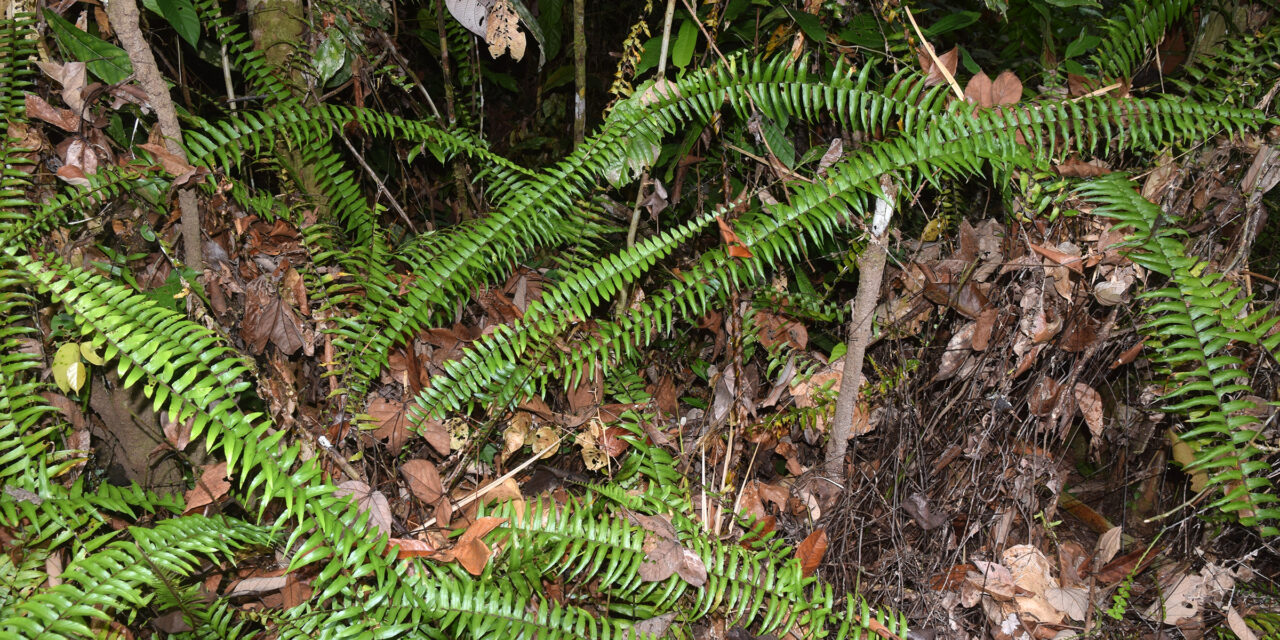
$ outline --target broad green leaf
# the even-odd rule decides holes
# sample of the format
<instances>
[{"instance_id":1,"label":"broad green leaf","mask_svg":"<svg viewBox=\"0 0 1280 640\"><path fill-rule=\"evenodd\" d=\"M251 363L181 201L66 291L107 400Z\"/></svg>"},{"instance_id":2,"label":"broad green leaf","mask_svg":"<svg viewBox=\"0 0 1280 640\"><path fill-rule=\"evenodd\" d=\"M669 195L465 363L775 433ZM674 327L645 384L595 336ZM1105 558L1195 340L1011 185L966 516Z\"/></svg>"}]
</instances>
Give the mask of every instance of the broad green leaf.
<instances>
[{"instance_id":1,"label":"broad green leaf","mask_svg":"<svg viewBox=\"0 0 1280 640\"><path fill-rule=\"evenodd\" d=\"M685 68L691 61L697 40L697 26L693 18L682 22L676 39L672 46L671 57L672 64L681 69Z\"/></svg>"},{"instance_id":2,"label":"broad green leaf","mask_svg":"<svg viewBox=\"0 0 1280 640\"><path fill-rule=\"evenodd\" d=\"M191 0L157 0L157 4L161 14L182 38L194 47L198 44L200 37L201 25L194 6Z\"/></svg>"},{"instance_id":3,"label":"broad green leaf","mask_svg":"<svg viewBox=\"0 0 1280 640\"><path fill-rule=\"evenodd\" d=\"M325 37L317 47L314 62L318 84L322 86L342 68L345 62L347 49L344 36L339 29L331 28L326 31Z\"/></svg>"},{"instance_id":4,"label":"broad green leaf","mask_svg":"<svg viewBox=\"0 0 1280 640\"><path fill-rule=\"evenodd\" d=\"M85 62L88 70L107 84L118 84L134 73L128 56L124 50L78 28L57 14L49 10L45 10L44 15L49 26L59 44L77 61Z\"/></svg>"},{"instance_id":5,"label":"broad green leaf","mask_svg":"<svg viewBox=\"0 0 1280 640\"><path fill-rule=\"evenodd\" d=\"M1065 59L1069 59L1087 52L1098 46L1101 41L1099 37L1090 35L1086 32L1082 31L1079 37L1070 43L1067 47L1064 55Z\"/></svg>"},{"instance_id":6,"label":"broad green leaf","mask_svg":"<svg viewBox=\"0 0 1280 640\"><path fill-rule=\"evenodd\" d=\"M928 27L923 29L927 38L931 40L937 37L969 26L975 23L981 16L980 12L970 11L958 11L960 12L949 13L938 20Z\"/></svg>"},{"instance_id":7,"label":"broad green leaf","mask_svg":"<svg viewBox=\"0 0 1280 640\"><path fill-rule=\"evenodd\" d=\"M820 44L825 43L827 38L827 32L823 27L818 17L812 14L802 11L797 10L789 12L796 23L805 34L812 40Z\"/></svg>"}]
</instances>

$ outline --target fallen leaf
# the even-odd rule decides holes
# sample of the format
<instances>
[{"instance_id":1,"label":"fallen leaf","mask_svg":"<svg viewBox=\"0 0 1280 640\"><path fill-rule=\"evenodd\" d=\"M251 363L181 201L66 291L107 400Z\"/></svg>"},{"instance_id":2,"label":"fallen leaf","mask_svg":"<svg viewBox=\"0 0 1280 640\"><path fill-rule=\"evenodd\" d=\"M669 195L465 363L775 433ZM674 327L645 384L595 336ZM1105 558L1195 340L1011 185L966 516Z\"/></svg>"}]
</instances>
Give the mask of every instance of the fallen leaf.
<instances>
[{"instance_id":1,"label":"fallen leaf","mask_svg":"<svg viewBox=\"0 0 1280 640\"><path fill-rule=\"evenodd\" d=\"M1114 369L1120 366L1133 362L1141 352L1145 342L1145 338L1126 350L1112 362L1109 368Z\"/></svg>"},{"instance_id":2,"label":"fallen leaf","mask_svg":"<svg viewBox=\"0 0 1280 640\"><path fill-rule=\"evenodd\" d=\"M419 459L410 459L401 465L400 472L405 479L412 493L426 504L435 505L445 494L441 478L434 464L427 460Z\"/></svg>"},{"instance_id":3,"label":"fallen leaf","mask_svg":"<svg viewBox=\"0 0 1280 640\"><path fill-rule=\"evenodd\" d=\"M969 80L964 89L965 98L970 102L984 108L990 107L995 104L992 98L992 80L983 72L980 71Z\"/></svg>"},{"instance_id":4,"label":"fallen leaf","mask_svg":"<svg viewBox=\"0 0 1280 640\"><path fill-rule=\"evenodd\" d=\"M200 477L195 486L184 494L186 505L185 514L191 514L221 498L230 490L231 482L226 478L227 470L225 461L204 466Z\"/></svg>"},{"instance_id":5,"label":"fallen leaf","mask_svg":"<svg viewBox=\"0 0 1280 640\"><path fill-rule=\"evenodd\" d=\"M292 355L305 346L303 323L291 306L282 300L269 276L262 275L246 286L245 311L241 326L241 334L254 355L262 355L268 342L273 342L282 354Z\"/></svg>"},{"instance_id":6,"label":"fallen leaf","mask_svg":"<svg viewBox=\"0 0 1280 640\"><path fill-rule=\"evenodd\" d=\"M478 539L472 539L457 544L452 550L453 559L469 573L474 576L479 576L487 564L491 551L486 543Z\"/></svg>"},{"instance_id":7,"label":"fallen leaf","mask_svg":"<svg viewBox=\"0 0 1280 640\"><path fill-rule=\"evenodd\" d=\"M1101 437L1105 427L1103 402L1099 393L1091 387L1083 383L1076 383L1073 390L1073 394L1079 409L1092 435L1096 438Z\"/></svg>"},{"instance_id":8,"label":"fallen leaf","mask_svg":"<svg viewBox=\"0 0 1280 640\"><path fill-rule=\"evenodd\" d=\"M694 587L701 587L705 585L708 577L707 570L703 561L695 552L687 548L682 548L681 555L681 562L676 568L676 573L686 582Z\"/></svg>"},{"instance_id":9,"label":"fallen leaf","mask_svg":"<svg viewBox=\"0 0 1280 640\"><path fill-rule=\"evenodd\" d=\"M166 172L174 176L182 176L195 171L194 167L181 158L170 152L162 145L154 143L144 143L137 146L151 154L160 161L162 169Z\"/></svg>"},{"instance_id":10,"label":"fallen leaf","mask_svg":"<svg viewBox=\"0 0 1280 640\"><path fill-rule=\"evenodd\" d=\"M825 554L828 544L825 528L818 528L810 534L797 546L796 555L800 561L803 576L808 577L813 575Z\"/></svg>"},{"instance_id":11,"label":"fallen leaf","mask_svg":"<svg viewBox=\"0 0 1280 640\"><path fill-rule=\"evenodd\" d=\"M1227 613L1227 619L1228 625L1232 632L1237 636L1238 640L1258 640L1257 636L1254 632L1248 625L1245 620L1238 611L1237 607L1230 607Z\"/></svg>"},{"instance_id":12,"label":"fallen leaf","mask_svg":"<svg viewBox=\"0 0 1280 640\"><path fill-rule=\"evenodd\" d=\"M1121 527L1116 526L1108 530L1101 535L1097 543L1096 558L1097 565L1104 565L1110 562L1119 551L1121 544Z\"/></svg>"},{"instance_id":13,"label":"fallen leaf","mask_svg":"<svg viewBox=\"0 0 1280 640\"><path fill-rule=\"evenodd\" d=\"M678 567L683 562L683 548L676 540L664 538L651 550L646 555L638 570L638 574L644 582L655 582L665 580L675 573Z\"/></svg>"},{"instance_id":14,"label":"fallen leaf","mask_svg":"<svg viewBox=\"0 0 1280 640\"><path fill-rule=\"evenodd\" d=\"M25 106L27 115L52 124L66 131L74 133L79 132L81 120L74 112L68 109L58 108L51 106L43 99L32 93L26 93L25 98Z\"/></svg>"},{"instance_id":15,"label":"fallen leaf","mask_svg":"<svg viewBox=\"0 0 1280 640\"><path fill-rule=\"evenodd\" d=\"M932 512L926 496L920 493L913 493L902 504L903 508L921 528L927 531L937 528L949 522L949 517L945 514Z\"/></svg>"},{"instance_id":16,"label":"fallen leaf","mask_svg":"<svg viewBox=\"0 0 1280 640\"><path fill-rule=\"evenodd\" d=\"M935 381L946 380L954 376L971 353L972 341L976 331L976 323L970 322L957 331L951 336L942 355L938 371L931 380Z\"/></svg>"},{"instance_id":17,"label":"fallen leaf","mask_svg":"<svg viewBox=\"0 0 1280 640\"><path fill-rule=\"evenodd\" d=\"M389 504L384 494L371 488L368 484L357 480L349 480L339 484L333 495L339 498L354 496L358 510L369 515L369 524L378 528L380 532L389 536L391 532L391 517Z\"/></svg>"},{"instance_id":18,"label":"fallen leaf","mask_svg":"<svg viewBox=\"0 0 1280 640\"><path fill-rule=\"evenodd\" d=\"M1083 621L1087 612L1088 604L1088 589L1081 587L1062 588L1058 587L1051 587L1045 592L1045 597L1049 604L1073 620Z\"/></svg>"},{"instance_id":19,"label":"fallen leaf","mask_svg":"<svg viewBox=\"0 0 1280 640\"><path fill-rule=\"evenodd\" d=\"M393 547L399 547L396 557L400 559L411 558L431 557L438 556L440 550L435 545L411 538L393 538L387 541Z\"/></svg>"},{"instance_id":20,"label":"fallen leaf","mask_svg":"<svg viewBox=\"0 0 1280 640\"><path fill-rule=\"evenodd\" d=\"M404 444L411 438L411 434L407 412L406 403L388 400L380 396L375 395L365 411L379 427L371 433L374 437L386 441L390 453L394 455L399 453Z\"/></svg>"},{"instance_id":21,"label":"fallen leaf","mask_svg":"<svg viewBox=\"0 0 1280 640\"><path fill-rule=\"evenodd\" d=\"M934 64L933 59L925 51L918 52L918 58L922 71L925 75L925 85L931 87L947 82L946 77L939 66ZM958 47L953 47L953 49L936 57L942 65L954 78L959 59ZM931 44L927 43L923 46L933 48Z\"/></svg>"},{"instance_id":22,"label":"fallen leaf","mask_svg":"<svg viewBox=\"0 0 1280 640\"><path fill-rule=\"evenodd\" d=\"M1012 105L1018 103L1022 98L1023 85L1014 72L1007 70L999 75L991 84L991 98L994 105Z\"/></svg>"}]
</instances>

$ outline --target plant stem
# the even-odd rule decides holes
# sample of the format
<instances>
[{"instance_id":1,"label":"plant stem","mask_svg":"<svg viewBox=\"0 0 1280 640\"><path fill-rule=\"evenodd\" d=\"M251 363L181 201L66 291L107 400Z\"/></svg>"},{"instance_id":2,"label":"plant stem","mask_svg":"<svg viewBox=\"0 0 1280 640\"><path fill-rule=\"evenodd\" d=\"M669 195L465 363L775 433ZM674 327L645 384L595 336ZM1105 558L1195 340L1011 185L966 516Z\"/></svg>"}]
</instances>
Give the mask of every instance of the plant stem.
<instances>
[{"instance_id":1,"label":"plant stem","mask_svg":"<svg viewBox=\"0 0 1280 640\"><path fill-rule=\"evenodd\" d=\"M835 478L843 476L844 460L852 430L852 424L862 379L862 367L866 349L871 337L872 321L882 281L886 255L885 240L897 193L897 189L888 176L882 176L880 183L886 199L877 199L870 234L870 241L859 259L859 284L848 328L847 348L844 358L844 368L836 404L835 414L826 451L824 470L827 476Z\"/></svg>"},{"instance_id":2,"label":"plant stem","mask_svg":"<svg viewBox=\"0 0 1280 640\"><path fill-rule=\"evenodd\" d=\"M584 24L584 0L574 0L573 9L574 58L575 74L574 129L574 143L575 147L582 144L585 137L586 119L585 87L586 81L586 48Z\"/></svg>"},{"instance_id":3,"label":"plant stem","mask_svg":"<svg viewBox=\"0 0 1280 640\"><path fill-rule=\"evenodd\" d=\"M159 130L167 150L186 164L188 158L181 144L181 130L173 103L166 83L159 71L153 54L139 27L139 13L135 0L114 0L107 5L108 16L134 68L135 75L156 111ZM198 274L204 270L199 213L194 190L190 185L178 189L178 197L182 235L184 243L186 265Z\"/></svg>"}]
</instances>

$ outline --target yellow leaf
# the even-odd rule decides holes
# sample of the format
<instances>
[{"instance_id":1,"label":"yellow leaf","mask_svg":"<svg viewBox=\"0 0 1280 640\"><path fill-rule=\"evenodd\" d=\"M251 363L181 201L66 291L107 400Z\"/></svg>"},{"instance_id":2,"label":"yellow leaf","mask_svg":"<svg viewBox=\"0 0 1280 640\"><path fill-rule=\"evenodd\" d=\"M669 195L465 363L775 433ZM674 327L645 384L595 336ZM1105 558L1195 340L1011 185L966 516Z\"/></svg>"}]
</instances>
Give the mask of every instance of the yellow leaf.
<instances>
[{"instance_id":1,"label":"yellow leaf","mask_svg":"<svg viewBox=\"0 0 1280 640\"><path fill-rule=\"evenodd\" d=\"M553 428L549 426L543 426L536 430L530 443L535 453L546 449L546 452L540 457L545 459L550 457L556 453L558 446L555 446L558 440L558 436Z\"/></svg>"},{"instance_id":2,"label":"yellow leaf","mask_svg":"<svg viewBox=\"0 0 1280 640\"><path fill-rule=\"evenodd\" d=\"M93 344L87 341L79 344L79 351L84 360L96 366L101 366L105 364L104 359L96 353Z\"/></svg>"}]
</instances>

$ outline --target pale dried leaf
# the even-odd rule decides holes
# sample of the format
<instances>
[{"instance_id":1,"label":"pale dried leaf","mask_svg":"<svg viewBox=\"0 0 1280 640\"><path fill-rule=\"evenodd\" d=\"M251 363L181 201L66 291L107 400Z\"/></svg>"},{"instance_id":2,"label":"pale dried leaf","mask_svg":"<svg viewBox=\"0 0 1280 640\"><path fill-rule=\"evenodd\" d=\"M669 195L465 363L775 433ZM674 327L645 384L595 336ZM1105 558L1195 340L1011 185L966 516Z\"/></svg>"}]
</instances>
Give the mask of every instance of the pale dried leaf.
<instances>
[{"instance_id":1,"label":"pale dried leaf","mask_svg":"<svg viewBox=\"0 0 1280 640\"><path fill-rule=\"evenodd\" d=\"M348 480L338 485L333 495L339 498L354 495L358 510L369 515L369 524L377 528L383 533L390 535L391 531L391 517L389 504L384 494L374 490L366 483L356 480Z\"/></svg>"},{"instance_id":2,"label":"pale dried leaf","mask_svg":"<svg viewBox=\"0 0 1280 640\"><path fill-rule=\"evenodd\" d=\"M1103 565L1111 561L1116 555L1120 549L1122 538L1122 528L1117 526L1103 533L1098 539L1096 552L1097 558L1096 565Z\"/></svg>"},{"instance_id":3,"label":"pale dried leaf","mask_svg":"<svg viewBox=\"0 0 1280 640\"><path fill-rule=\"evenodd\" d=\"M1257 636L1251 628L1247 624L1243 617L1239 613L1237 607L1231 607L1227 613L1227 619L1228 625L1232 632L1237 636L1238 640L1258 640Z\"/></svg>"},{"instance_id":4,"label":"pale dried leaf","mask_svg":"<svg viewBox=\"0 0 1280 640\"><path fill-rule=\"evenodd\" d=\"M1104 410L1102 398L1098 392L1088 385L1078 382L1072 391L1079 409L1091 433L1095 438L1101 436L1105 428Z\"/></svg>"},{"instance_id":5,"label":"pale dried leaf","mask_svg":"<svg viewBox=\"0 0 1280 640\"><path fill-rule=\"evenodd\" d=\"M1088 602L1088 589L1081 587L1062 588L1058 587L1050 587L1046 592L1045 597L1049 604L1073 620L1083 621L1087 612Z\"/></svg>"},{"instance_id":6,"label":"pale dried leaf","mask_svg":"<svg viewBox=\"0 0 1280 640\"><path fill-rule=\"evenodd\" d=\"M505 52L509 52L511 57L517 61L521 60L525 52L526 46L526 39L524 34L520 31L518 26L519 20L510 0L495 0L488 12L485 37L491 57L496 59Z\"/></svg>"}]
</instances>

